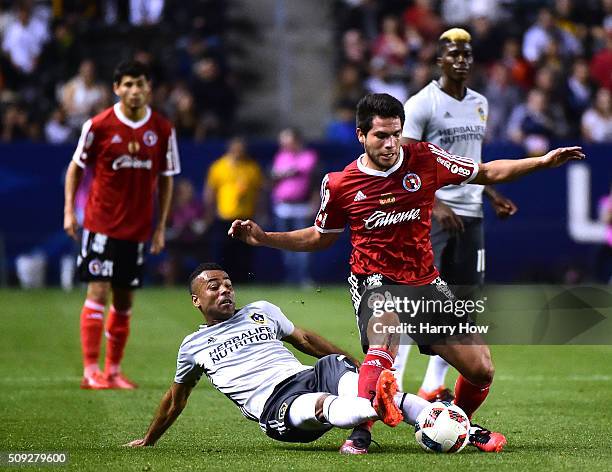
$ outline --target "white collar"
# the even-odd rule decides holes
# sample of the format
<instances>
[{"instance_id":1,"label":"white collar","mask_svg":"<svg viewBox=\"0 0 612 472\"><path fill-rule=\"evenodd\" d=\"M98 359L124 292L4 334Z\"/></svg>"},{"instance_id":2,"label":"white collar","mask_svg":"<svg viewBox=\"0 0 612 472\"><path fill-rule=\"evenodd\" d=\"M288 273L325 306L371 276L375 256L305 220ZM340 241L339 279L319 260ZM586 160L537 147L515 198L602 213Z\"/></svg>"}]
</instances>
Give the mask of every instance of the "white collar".
<instances>
[{"instance_id":1,"label":"white collar","mask_svg":"<svg viewBox=\"0 0 612 472\"><path fill-rule=\"evenodd\" d=\"M124 124L134 129L136 129L144 125L148 121L151 116L151 110L149 106L146 106L146 110L145 115L142 119L136 122L129 119L125 115L121 110L120 105L120 101L113 106L114 112L118 119Z\"/></svg>"},{"instance_id":2,"label":"white collar","mask_svg":"<svg viewBox=\"0 0 612 472\"><path fill-rule=\"evenodd\" d=\"M366 155L364 154L360 155L357 160L357 166L360 171L366 174L376 176L387 177L398 169L402 165L403 161L403 148L404 147L400 146L399 157L396 163L390 168L385 171L381 171L373 169L366 167L362 162L362 158Z\"/></svg>"}]
</instances>

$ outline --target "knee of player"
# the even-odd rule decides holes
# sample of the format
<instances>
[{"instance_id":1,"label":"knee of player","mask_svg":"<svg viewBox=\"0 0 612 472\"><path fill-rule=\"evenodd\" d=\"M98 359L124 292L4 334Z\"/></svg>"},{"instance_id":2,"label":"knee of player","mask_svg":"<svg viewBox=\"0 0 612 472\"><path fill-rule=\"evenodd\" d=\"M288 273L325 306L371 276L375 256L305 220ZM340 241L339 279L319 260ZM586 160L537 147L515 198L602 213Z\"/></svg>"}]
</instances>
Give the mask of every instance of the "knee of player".
<instances>
[{"instance_id":1,"label":"knee of player","mask_svg":"<svg viewBox=\"0 0 612 472\"><path fill-rule=\"evenodd\" d=\"M87 293L87 299L97 303L101 305L106 305L108 300L110 289L110 284L101 282L94 282L88 284Z\"/></svg>"},{"instance_id":2,"label":"knee of player","mask_svg":"<svg viewBox=\"0 0 612 472\"><path fill-rule=\"evenodd\" d=\"M488 353L482 356L477 365L477 368L475 369L473 383L480 385L487 385L492 384L495 372L495 368L491 358Z\"/></svg>"}]
</instances>

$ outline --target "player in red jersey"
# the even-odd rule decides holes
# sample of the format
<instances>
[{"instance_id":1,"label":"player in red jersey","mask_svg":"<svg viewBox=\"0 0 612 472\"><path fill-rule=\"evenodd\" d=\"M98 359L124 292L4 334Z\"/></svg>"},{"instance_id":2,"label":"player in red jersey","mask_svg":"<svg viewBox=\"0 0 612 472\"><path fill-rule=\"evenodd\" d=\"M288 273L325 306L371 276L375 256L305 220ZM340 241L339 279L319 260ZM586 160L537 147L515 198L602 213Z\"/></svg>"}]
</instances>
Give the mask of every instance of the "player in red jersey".
<instances>
[{"instance_id":1,"label":"player in red jersey","mask_svg":"<svg viewBox=\"0 0 612 472\"><path fill-rule=\"evenodd\" d=\"M253 221L234 220L228 234L252 245L261 245L285 250L312 251L326 248L334 243L347 224L351 228L350 291L357 314L363 348L366 354L359 373L359 396L371 398L380 372L391 367L397 351L398 336L372 330L372 311L365 309L361 299L366 290L384 284L405 286L416 295L437 299L451 298L452 294L435 269L430 236L431 218L435 192L440 187L451 184L491 184L509 181L543 168L557 167L570 160L584 158L580 147L560 148L539 157L511 160L500 160L479 164L468 158L451 155L432 144L425 142L401 146L400 141L404 120L403 105L388 94L371 94L364 97L357 106L357 136L366 151L342 171L329 173L323 180L321 208L312 227L281 233L265 232ZM429 345L419 343L420 351L426 354L438 354L458 370L460 374L455 387L455 402L471 417L488 395L494 372L489 348L478 335L466 335L460 343L438 341ZM505 437L475 425L470 434L470 443L484 451L500 451L506 443ZM353 454L366 453L371 440L371 424L365 424L355 429L339 452ZM375 321L397 326L398 318L395 312L385 312Z\"/></svg>"},{"instance_id":2,"label":"player in red jersey","mask_svg":"<svg viewBox=\"0 0 612 472\"><path fill-rule=\"evenodd\" d=\"M120 101L85 123L75 152L68 168L65 185L64 230L73 238L77 238L77 221L74 208L75 195L85 168L90 167L93 172L93 179L86 207L80 254L77 263L80 279L88 283L86 300L81 312L80 325L84 372L81 389L132 389L137 386L121 373L120 364L128 337L134 290L142 285L145 242L151 238L151 253L158 254L165 246L164 232L172 194L173 176L181 171L174 130L168 120L150 109L147 104L151 91L150 74L143 64L131 61L122 63L115 69L113 89ZM98 361L103 328L107 338L104 373L99 370ZM104 328L104 310L112 291L112 305ZM156 193L158 198L158 218L153 232L154 210Z\"/></svg>"}]
</instances>

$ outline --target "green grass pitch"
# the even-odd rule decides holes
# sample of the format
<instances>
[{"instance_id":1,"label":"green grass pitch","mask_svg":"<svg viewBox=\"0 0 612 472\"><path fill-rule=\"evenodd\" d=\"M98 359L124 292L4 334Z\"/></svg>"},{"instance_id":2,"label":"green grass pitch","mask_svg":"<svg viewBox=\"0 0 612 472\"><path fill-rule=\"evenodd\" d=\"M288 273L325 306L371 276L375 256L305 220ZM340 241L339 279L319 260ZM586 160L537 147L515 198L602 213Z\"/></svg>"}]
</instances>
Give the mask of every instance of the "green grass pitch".
<instances>
[{"instance_id":1,"label":"green grass pitch","mask_svg":"<svg viewBox=\"0 0 612 472\"><path fill-rule=\"evenodd\" d=\"M81 366L78 333L78 316L83 298L82 290L67 294L57 291L0 291L1 399L0 451L69 451L70 465L45 468L82 471L297 470L371 471L420 470L612 470L612 346L493 346L496 376L491 394L477 415L478 422L507 434L508 446L502 454L482 454L471 448L452 456L426 454L416 443L412 428L403 424L393 430L377 423L373 433L381 448L373 446L370 455L357 457L340 456L337 451L347 432L335 429L313 444L295 445L274 442L264 435L256 423L245 420L234 405L203 379L193 393L185 412L154 448L126 449L119 445L142 436L164 391L172 383L176 352L181 340L201 322L200 314L192 307L186 290L145 289L137 294L131 334L124 364L125 373L141 384L137 391L80 391ZM251 287L237 290L239 304L265 298L279 305L296 324L315 330L356 355L360 355L354 318L345 287L324 287L319 291L301 291L284 288ZM427 358L412 350L406 380L408 391L414 392L420 384ZM300 360L313 364L313 359L299 354ZM451 374L448 384L453 385L455 376Z\"/></svg>"}]
</instances>

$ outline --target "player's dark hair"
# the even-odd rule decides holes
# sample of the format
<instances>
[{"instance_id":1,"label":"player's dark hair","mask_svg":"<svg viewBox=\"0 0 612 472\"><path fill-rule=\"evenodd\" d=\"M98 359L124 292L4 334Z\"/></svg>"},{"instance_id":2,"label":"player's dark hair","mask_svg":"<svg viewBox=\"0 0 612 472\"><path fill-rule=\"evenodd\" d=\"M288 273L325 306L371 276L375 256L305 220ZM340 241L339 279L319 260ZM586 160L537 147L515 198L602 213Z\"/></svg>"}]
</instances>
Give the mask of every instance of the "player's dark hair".
<instances>
[{"instance_id":1,"label":"player's dark hair","mask_svg":"<svg viewBox=\"0 0 612 472\"><path fill-rule=\"evenodd\" d=\"M137 77L144 75L147 81L151 79L149 68L144 64L140 62L132 60L124 61L118 64L114 71L113 78L113 83L119 84L124 76Z\"/></svg>"},{"instance_id":2,"label":"player's dark hair","mask_svg":"<svg viewBox=\"0 0 612 472\"><path fill-rule=\"evenodd\" d=\"M356 126L366 135L371 130L373 118L376 116L383 118L399 118L403 128L405 117L404 108L401 102L389 94L383 93L379 94L369 94L363 97L357 104L356 117Z\"/></svg>"},{"instance_id":3,"label":"player's dark hair","mask_svg":"<svg viewBox=\"0 0 612 472\"><path fill-rule=\"evenodd\" d=\"M215 270L225 271L219 264L212 262L205 262L199 264L196 268L190 275L188 281L190 294L193 294L194 290L193 284L194 280L204 271Z\"/></svg>"}]
</instances>

